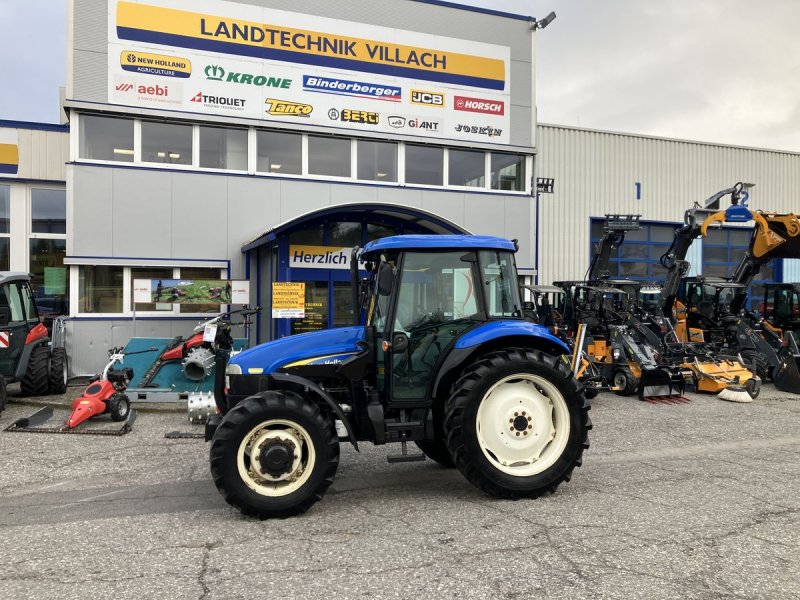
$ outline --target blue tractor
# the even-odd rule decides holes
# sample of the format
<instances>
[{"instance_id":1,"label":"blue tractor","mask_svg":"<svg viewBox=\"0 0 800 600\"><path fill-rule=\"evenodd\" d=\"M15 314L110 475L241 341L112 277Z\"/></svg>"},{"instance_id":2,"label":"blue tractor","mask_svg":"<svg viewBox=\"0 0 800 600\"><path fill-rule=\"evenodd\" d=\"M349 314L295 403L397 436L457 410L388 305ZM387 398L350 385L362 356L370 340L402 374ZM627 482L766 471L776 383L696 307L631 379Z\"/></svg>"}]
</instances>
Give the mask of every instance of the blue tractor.
<instances>
[{"instance_id":1,"label":"blue tractor","mask_svg":"<svg viewBox=\"0 0 800 600\"><path fill-rule=\"evenodd\" d=\"M536 497L555 490L581 462L591 426L583 390L571 372L567 346L544 328L523 318L514 255L517 243L496 237L461 235L402 235L379 239L352 253L354 326L290 336L260 345L218 362L215 396L220 413L207 422L206 439L211 442L210 463L214 482L227 501L245 514L265 518L301 514L324 495L338 469L340 440L348 440L358 451L358 442L399 443L401 452L387 457L392 462L432 459L447 467L455 466L472 483L492 496L511 499ZM407 443L414 442L422 453L410 454ZM359 263L369 276L359 281Z\"/></svg>"}]
</instances>

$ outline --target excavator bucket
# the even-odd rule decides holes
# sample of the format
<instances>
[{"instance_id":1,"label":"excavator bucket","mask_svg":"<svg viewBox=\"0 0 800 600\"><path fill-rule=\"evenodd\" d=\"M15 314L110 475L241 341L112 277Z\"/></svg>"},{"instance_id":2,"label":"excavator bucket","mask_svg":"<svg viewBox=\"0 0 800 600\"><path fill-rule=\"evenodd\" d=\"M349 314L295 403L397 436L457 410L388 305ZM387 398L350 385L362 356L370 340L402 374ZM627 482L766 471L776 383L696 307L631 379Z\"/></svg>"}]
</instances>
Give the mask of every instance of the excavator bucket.
<instances>
[{"instance_id":1,"label":"excavator bucket","mask_svg":"<svg viewBox=\"0 0 800 600\"><path fill-rule=\"evenodd\" d=\"M637 390L639 399L652 403L681 404L691 401L683 395L686 388L686 380L681 370L673 370L665 368L642 369L639 385Z\"/></svg>"},{"instance_id":2,"label":"excavator bucket","mask_svg":"<svg viewBox=\"0 0 800 600\"><path fill-rule=\"evenodd\" d=\"M795 394L800 394L800 367L798 364L800 361L800 353L798 350L797 344L792 332L787 332L788 344L786 355L782 356L780 364L775 371L773 375L773 381L776 388L782 391L786 391Z\"/></svg>"}]
</instances>

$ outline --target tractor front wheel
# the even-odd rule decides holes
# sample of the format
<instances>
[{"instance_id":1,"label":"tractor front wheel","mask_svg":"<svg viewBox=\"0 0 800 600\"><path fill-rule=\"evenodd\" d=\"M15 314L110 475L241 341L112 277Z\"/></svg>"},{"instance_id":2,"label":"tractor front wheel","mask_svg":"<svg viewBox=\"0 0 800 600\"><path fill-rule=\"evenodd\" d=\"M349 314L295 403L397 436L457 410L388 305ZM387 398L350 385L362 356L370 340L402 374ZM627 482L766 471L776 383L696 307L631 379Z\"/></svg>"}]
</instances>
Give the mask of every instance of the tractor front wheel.
<instances>
[{"instance_id":1,"label":"tractor front wheel","mask_svg":"<svg viewBox=\"0 0 800 600\"><path fill-rule=\"evenodd\" d=\"M339 463L339 442L331 419L313 402L289 391L266 391L241 401L227 413L214 434L210 452L211 474L218 489L228 503L238 508L244 514L260 518L287 517L303 513L320 500L333 481Z\"/></svg>"},{"instance_id":2,"label":"tractor front wheel","mask_svg":"<svg viewBox=\"0 0 800 600\"><path fill-rule=\"evenodd\" d=\"M559 484L569 480L575 467L580 465L584 449L588 447L588 431L591 427L586 401L567 364L558 358L543 352L524 349L509 349L489 353L467 368L456 384L447 405L444 427L447 435L447 444L456 466L469 481L484 491L496 497L513 499L534 498L555 490Z\"/></svg>"},{"instance_id":3,"label":"tractor front wheel","mask_svg":"<svg viewBox=\"0 0 800 600\"><path fill-rule=\"evenodd\" d=\"M20 382L21 386L21 392L23 396L38 396L47 395L49 388L49 365L50 353L46 345L39 345L32 349L25 374Z\"/></svg>"}]
</instances>

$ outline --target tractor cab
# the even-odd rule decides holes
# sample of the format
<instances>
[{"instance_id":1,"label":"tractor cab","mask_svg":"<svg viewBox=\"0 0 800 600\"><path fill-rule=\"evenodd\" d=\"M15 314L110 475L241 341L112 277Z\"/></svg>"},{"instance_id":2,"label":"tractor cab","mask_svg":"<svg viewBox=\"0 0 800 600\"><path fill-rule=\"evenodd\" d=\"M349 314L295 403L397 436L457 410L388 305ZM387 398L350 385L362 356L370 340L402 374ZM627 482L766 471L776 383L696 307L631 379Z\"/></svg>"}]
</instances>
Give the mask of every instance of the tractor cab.
<instances>
[{"instance_id":1,"label":"tractor cab","mask_svg":"<svg viewBox=\"0 0 800 600\"><path fill-rule=\"evenodd\" d=\"M679 297L687 309L690 325L705 328L710 324L720 323L724 318L735 316L732 311L731 306L738 293L746 287L742 284L732 282L721 278L701 277L689 277L682 281Z\"/></svg>"},{"instance_id":2,"label":"tractor cab","mask_svg":"<svg viewBox=\"0 0 800 600\"><path fill-rule=\"evenodd\" d=\"M790 331L795 332L800 331L800 283L778 283L774 284L766 284L764 300L760 311L769 325L782 331Z\"/></svg>"}]
</instances>

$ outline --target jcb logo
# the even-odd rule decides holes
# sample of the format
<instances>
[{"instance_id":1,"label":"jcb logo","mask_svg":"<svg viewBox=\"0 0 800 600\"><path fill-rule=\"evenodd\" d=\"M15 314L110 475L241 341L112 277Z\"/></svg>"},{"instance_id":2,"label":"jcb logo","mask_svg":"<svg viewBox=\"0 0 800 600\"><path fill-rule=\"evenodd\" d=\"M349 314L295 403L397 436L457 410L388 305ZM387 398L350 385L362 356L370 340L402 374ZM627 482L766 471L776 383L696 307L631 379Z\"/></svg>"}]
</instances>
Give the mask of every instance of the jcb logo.
<instances>
[{"instance_id":1,"label":"jcb logo","mask_svg":"<svg viewBox=\"0 0 800 600\"><path fill-rule=\"evenodd\" d=\"M412 89L410 99L411 103L438 107L445 107L445 95L438 92L425 91Z\"/></svg>"}]
</instances>

